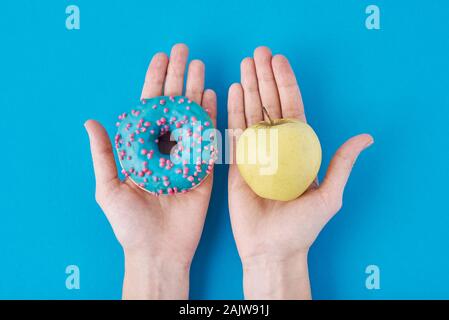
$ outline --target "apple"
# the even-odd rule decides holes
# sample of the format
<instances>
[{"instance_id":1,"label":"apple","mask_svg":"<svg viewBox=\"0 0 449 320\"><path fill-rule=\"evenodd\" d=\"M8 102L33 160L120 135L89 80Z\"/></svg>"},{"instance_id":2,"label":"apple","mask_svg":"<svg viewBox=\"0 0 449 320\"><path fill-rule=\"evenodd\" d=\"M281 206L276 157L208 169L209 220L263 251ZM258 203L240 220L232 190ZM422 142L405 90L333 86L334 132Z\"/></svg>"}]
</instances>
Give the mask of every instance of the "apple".
<instances>
[{"instance_id":1,"label":"apple","mask_svg":"<svg viewBox=\"0 0 449 320\"><path fill-rule=\"evenodd\" d=\"M236 153L236 158L239 171L245 181L256 194L263 198L282 201L289 201L295 199L305 192L317 176L321 163L321 148L319 140L313 129L307 123L294 119L282 119L272 120L268 117L270 121L263 121L246 129L238 139Z\"/></svg>"}]
</instances>

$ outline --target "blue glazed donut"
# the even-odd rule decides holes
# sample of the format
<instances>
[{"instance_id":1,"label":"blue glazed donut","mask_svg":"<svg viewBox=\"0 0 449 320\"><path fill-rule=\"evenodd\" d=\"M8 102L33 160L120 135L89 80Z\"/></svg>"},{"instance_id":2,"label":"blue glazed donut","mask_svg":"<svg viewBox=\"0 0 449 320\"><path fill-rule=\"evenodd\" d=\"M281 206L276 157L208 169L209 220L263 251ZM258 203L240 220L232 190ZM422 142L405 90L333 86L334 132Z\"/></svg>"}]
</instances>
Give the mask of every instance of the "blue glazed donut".
<instances>
[{"instance_id":1,"label":"blue glazed donut","mask_svg":"<svg viewBox=\"0 0 449 320\"><path fill-rule=\"evenodd\" d=\"M115 139L115 144L123 174L144 190L156 195L183 193L199 185L209 174L217 157L217 145L216 132L211 119L205 110L199 105L185 97L180 96L174 97L163 96L144 100L129 113L120 114L117 124L118 129ZM170 134L172 140L177 143L171 150L170 154L164 154L160 152L158 143L161 135Z\"/></svg>"}]
</instances>

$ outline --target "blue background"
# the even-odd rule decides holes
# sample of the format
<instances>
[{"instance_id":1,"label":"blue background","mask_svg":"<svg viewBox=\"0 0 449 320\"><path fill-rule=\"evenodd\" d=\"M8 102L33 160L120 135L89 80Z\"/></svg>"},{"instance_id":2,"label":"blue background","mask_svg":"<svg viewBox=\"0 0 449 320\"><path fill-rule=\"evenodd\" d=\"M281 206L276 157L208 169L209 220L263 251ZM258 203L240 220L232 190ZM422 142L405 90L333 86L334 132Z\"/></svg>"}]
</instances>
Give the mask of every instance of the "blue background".
<instances>
[{"instance_id":1,"label":"blue background","mask_svg":"<svg viewBox=\"0 0 449 320\"><path fill-rule=\"evenodd\" d=\"M377 143L360 157L346 189L343 208L321 233L310 253L310 273L314 297L320 299L449 298L449 210L447 198L448 187L449 85L449 1L383 1L379 0L313 1L172 1L166 6L164 1L1 1L0 9L0 113L2 183L0 187L0 298L56 298L61 299L120 298L123 272L122 252L106 219L94 201L94 180L87 136L83 127L84 120L91 118L100 120L113 136L116 115L129 109L139 98L145 72L151 56L158 51L168 51L175 42L185 42L190 46L191 58L203 58L207 67L207 87L216 89L219 99L219 129L226 128L226 99L228 86L239 79L239 62L258 45L267 45L289 58L298 76L309 120L321 139L324 155L321 176L336 148L349 137L360 132L371 132ZM216 175L211 207L191 271L191 299L242 298L241 265L232 236L227 205L227 166L219 165ZM79 5L81 12L81 30L69 31L65 28L65 7L70 4ZM65 285L65 266L77 264L81 271L81 290L66 290ZM371 264L379 265L381 272L381 290L365 289L365 267ZM381 30L366 30L365 9L368 4L377 4L381 11Z\"/></svg>"}]
</instances>

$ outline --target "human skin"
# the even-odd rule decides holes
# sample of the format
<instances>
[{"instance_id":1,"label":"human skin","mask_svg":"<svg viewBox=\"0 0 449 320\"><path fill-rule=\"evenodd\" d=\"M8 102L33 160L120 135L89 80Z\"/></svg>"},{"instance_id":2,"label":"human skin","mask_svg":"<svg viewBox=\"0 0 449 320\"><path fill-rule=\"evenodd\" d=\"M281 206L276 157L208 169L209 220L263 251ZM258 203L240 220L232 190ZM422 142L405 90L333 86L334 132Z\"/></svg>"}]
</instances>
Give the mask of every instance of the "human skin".
<instances>
[{"instance_id":1,"label":"human skin","mask_svg":"<svg viewBox=\"0 0 449 320\"><path fill-rule=\"evenodd\" d=\"M320 186L317 179L306 192L297 199L287 202L283 202L264 199L256 195L242 178L234 161L229 170L229 206L232 228L243 267L243 282L245 299L311 299L311 292L308 273L307 258L309 249L324 226L342 207L343 192L353 166L360 153L374 142L369 134L361 134L347 140L336 152L330 163L325 178ZM287 59L281 55L273 55L268 47L259 47L254 52L254 57L244 59L241 64L241 83L235 83L229 88L228 105L228 128L238 131L264 120L262 106L266 107L271 119L290 118L306 121L302 99L295 75Z\"/></svg>"},{"instance_id":2,"label":"human skin","mask_svg":"<svg viewBox=\"0 0 449 320\"><path fill-rule=\"evenodd\" d=\"M118 240L123 248L125 259L125 274L123 286L123 299L187 299L189 290L189 272L191 263L201 235L209 203L213 181L212 173L201 185L187 193L156 197L141 189L128 179L122 181L118 178L116 165L110 140L104 128L96 121L90 120L84 123L89 136L96 180L96 199L110 223ZM146 75L141 98L150 98L162 95L183 95L184 77L188 55L188 47L182 43L172 47L170 58L164 53L158 53L153 56ZM216 119L216 94L211 90L204 90L205 66L200 60L192 60L188 67L185 96L204 107L215 123Z\"/></svg>"}]
</instances>

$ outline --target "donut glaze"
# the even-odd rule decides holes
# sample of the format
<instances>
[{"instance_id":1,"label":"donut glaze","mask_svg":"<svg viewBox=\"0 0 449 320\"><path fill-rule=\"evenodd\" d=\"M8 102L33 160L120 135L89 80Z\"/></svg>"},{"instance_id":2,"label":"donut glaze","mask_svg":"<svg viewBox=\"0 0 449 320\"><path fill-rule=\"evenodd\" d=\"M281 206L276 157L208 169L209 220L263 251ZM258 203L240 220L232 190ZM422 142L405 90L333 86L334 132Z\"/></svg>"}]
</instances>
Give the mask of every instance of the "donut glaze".
<instances>
[{"instance_id":1,"label":"donut glaze","mask_svg":"<svg viewBox=\"0 0 449 320\"><path fill-rule=\"evenodd\" d=\"M217 145L216 132L211 119L205 110L199 105L183 96L172 97L162 96L144 100L129 113L119 115L119 120L116 124L118 130L115 136L115 145L123 174L141 188L155 195L184 193L199 185L210 173L217 156ZM166 134L170 134L172 140L178 143L171 149L170 155L161 153L158 145L160 137Z\"/></svg>"}]
</instances>

